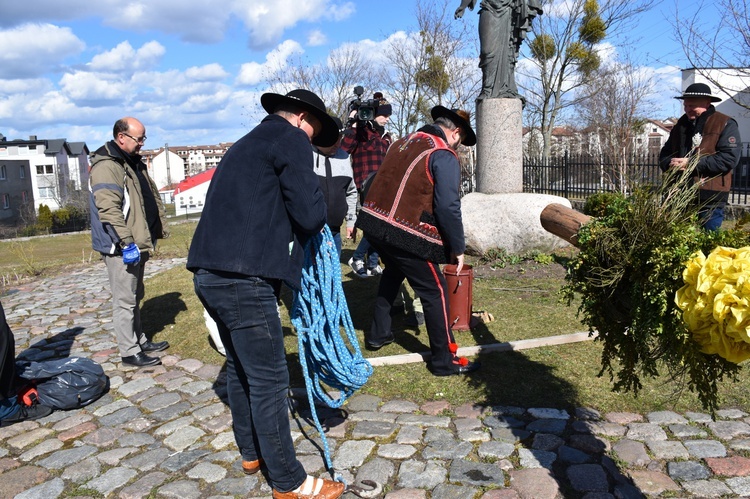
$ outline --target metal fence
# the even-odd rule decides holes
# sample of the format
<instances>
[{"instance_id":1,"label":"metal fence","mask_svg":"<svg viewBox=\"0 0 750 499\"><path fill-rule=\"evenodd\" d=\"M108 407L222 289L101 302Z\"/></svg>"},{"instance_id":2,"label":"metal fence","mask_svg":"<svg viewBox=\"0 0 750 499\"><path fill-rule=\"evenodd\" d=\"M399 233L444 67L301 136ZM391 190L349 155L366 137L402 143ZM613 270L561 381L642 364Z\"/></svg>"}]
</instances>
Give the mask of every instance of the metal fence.
<instances>
[{"instance_id":1,"label":"metal fence","mask_svg":"<svg viewBox=\"0 0 750 499\"><path fill-rule=\"evenodd\" d=\"M572 199L583 199L598 192L628 192L638 185L655 184L661 182L662 173L659 167L658 154L633 155L623 161L605 157L596 157L588 155L571 155L566 153L562 156L549 158L525 158L523 164L523 192L550 194ZM744 143L740 162L734 172L729 204L746 205L750 204L750 143Z\"/></svg>"}]
</instances>

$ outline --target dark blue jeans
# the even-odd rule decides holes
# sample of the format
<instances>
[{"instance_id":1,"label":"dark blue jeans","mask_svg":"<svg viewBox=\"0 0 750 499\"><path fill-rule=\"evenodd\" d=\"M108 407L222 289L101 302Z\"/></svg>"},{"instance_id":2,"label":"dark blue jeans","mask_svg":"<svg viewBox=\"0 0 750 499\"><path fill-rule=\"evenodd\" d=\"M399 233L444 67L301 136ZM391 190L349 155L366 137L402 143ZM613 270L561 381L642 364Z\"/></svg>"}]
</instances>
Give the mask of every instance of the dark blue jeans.
<instances>
[{"instance_id":1,"label":"dark blue jeans","mask_svg":"<svg viewBox=\"0 0 750 499\"><path fill-rule=\"evenodd\" d=\"M364 236L362 236L358 245L353 254L353 259L365 261L365 257L367 256L367 260L365 263L365 268L370 269L376 267L379 263L379 256L375 248L373 248Z\"/></svg>"},{"instance_id":2,"label":"dark blue jeans","mask_svg":"<svg viewBox=\"0 0 750 499\"><path fill-rule=\"evenodd\" d=\"M342 248L342 238L340 232L332 232L332 237L338 253L340 259Z\"/></svg>"},{"instance_id":3,"label":"dark blue jeans","mask_svg":"<svg viewBox=\"0 0 750 499\"><path fill-rule=\"evenodd\" d=\"M713 206L711 207L704 207L699 210L699 219L703 228L708 231L717 231L722 225L724 217L724 206Z\"/></svg>"},{"instance_id":4,"label":"dark blue jeans","mask_svg":"<svg viewBox=\"0 0 750 499\"><path fill-rule=\"evenodd\" d=\"M234 435L243 459L250 461L262 458L267 466L271 487L280 492L287 492L300 486L306 478L306 472L296 456L290 429L287 399L289 380L282 329L277 306L278 281L229 273L215 273L199 269L194 276L195 291L204 306L216 323L226 351L228 399L233 419Z\"/></svg>"}]
</instances>

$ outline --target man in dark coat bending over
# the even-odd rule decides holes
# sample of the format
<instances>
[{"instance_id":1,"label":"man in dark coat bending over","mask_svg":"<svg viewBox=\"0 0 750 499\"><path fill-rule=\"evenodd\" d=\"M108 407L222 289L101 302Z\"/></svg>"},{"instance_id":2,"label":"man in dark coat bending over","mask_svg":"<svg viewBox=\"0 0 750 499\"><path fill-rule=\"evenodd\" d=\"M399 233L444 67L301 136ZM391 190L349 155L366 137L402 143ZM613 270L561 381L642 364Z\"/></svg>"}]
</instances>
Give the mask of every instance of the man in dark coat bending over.
<instances>
[{"instance_id":1,"label":"man in dark coat bending over","mask_svg":"<svg viewBox=\"0 0 750 499\"><path fill-rule=\"evenodd\" d=\"M374 351L395 340L391 327L390 310L403 280L407 280L422 302L431 351L430 369L434 375L443 376L468 373L478 369L479 364L456 356L457 346L451 330L447 287L439 263L457 263L459 273L463 264L465 245L459 193L460 164L455 151L459 144L471 146L477 142L466 111L436 106L430 111L434 122L395 142L390 148L370 187L356 223L380 255L385 267L379 286L371 329L365 332L366 347Z\"/></svg>"},{"instance_id":2,"label":"man in dark coat bending over","mask_svg":"<svg viewBox=\"0 0 750 499\"><path fill-rule=\"evenodd\" d=\"M287 400L289 380L281 323L277 306L279 290L282 282L295 289L300 289L304 242L323 228L326 221L326 205L315 173L310 143L324 148L338 141L338 126L326 112L324 102L310 90L298 89L285 94L264 93L260 102L268 113L261 123L232 146L219 164L208 191L204 210L190 247L187 268L193 272L196 293L218 328L227 357L227 389L235 439L241 454L243 471L251 475L265 466L274 499L336 499L343 493L344 484L309 476L297 458L290 430Z\"/></svg>"}]
</instances>

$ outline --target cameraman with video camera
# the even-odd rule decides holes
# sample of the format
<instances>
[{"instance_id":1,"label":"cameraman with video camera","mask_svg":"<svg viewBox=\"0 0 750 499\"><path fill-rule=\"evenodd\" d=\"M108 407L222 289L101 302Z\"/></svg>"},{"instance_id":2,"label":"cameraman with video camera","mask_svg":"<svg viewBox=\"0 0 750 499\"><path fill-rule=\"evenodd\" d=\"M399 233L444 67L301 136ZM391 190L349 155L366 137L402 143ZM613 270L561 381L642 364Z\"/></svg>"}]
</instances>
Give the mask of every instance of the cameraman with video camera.
<instances>
[{"instance_id":1,"label":"cameraman with video camera","mask_svg":"<svg viewBox=\"0 0 750 499\"><path fill-rule=\"evenodd\" d=\"M360 199L364 199L363 188L366 180L378 170L392 141L390 134L384 129L392 112L392 107L380 92L375 92L372 99L362 100L364 89L358 85L354 90L356 97L350 104L350 118L341 141L341 148L348 152L351 157L355 184L360 194ZM356 276L363 278L382 274L382 269L379 264L379 256L363 236L349 263Z\"/></svg>"}]
</instances>

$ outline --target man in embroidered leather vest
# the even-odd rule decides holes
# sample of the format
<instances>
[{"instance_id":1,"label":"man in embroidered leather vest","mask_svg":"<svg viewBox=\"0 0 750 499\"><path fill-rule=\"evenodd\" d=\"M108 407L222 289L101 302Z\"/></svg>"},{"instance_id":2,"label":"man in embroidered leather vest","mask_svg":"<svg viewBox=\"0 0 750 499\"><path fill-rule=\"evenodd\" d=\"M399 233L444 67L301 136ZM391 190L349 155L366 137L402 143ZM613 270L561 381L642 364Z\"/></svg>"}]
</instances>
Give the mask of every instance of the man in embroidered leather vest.
<instances>
[{"instance_id":1,"label":"man in embroidered leather vest","mask_svg":"<svg viewBox=\"0 0 750 499\"><path fill-rule=\"evenodd\" d=\"M431 351L430 369L435 376L469 373L479 368L479 364L457 356L457 345L450 329L446 281L439 267L440 263L457 263L459 272L463 264L465 245L459 197L460 166L455 150L460 143L471 147L477 141L470 124L468 112L437 106L430 110L434 123L395 142L390 148L369 189L356 223L376 249L385 265L379 286L371 329L365 332L366 347L374 351L394 341L390 311L403 280L407 280L422 302Z\"/></svg>"},{"instance_id":2,"label":"man in embroidered leather vest","mask_svg":"<svg viewBox=\"0 0 750 499\"><path fill-rule=\"evenodd\" d=\"M702 83L695 83L688 86L683 95L675 98L683 100L685 113L671 130L670 135L660 154L660 166L663 171L671 169L684 169L695 164L693 176L699 184L699 215L702 227L707 230L718 230L722 223L732 181L732 171L739 163L741 152L741 142L737 123L734 119L717 111L711 103L722 101L719 97L711 95L711 87Z\"/></svg>"}]
</instances>

